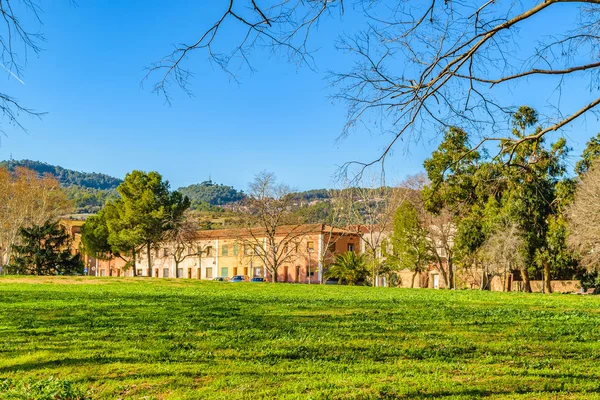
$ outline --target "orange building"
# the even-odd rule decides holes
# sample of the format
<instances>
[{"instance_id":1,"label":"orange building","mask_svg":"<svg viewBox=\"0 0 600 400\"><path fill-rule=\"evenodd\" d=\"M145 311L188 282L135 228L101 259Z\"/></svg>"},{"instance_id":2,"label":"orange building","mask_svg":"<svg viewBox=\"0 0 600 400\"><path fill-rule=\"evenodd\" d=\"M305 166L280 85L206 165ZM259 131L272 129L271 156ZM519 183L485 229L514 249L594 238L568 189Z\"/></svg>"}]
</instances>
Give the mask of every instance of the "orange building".
<instances>
[{"instance_id":1,"label":"orange building","mask_svg":"<svg viewBox=\"0 0 600 400\"><path fill-rule=\"evenodd\" d=\"M137 256L135 268L137 276L146 276L168 278L181 278L210 280L219 277L230 278L237 275L243 275L251 277L262 277L269 281L273 280L273 265L277 264L277 282L307 283L316 284L324 281L324 274L328 265L336 255L349 251L360 252L360 237L358 233L332 227L322 224L280 226L275 233L275 245L268 245L268 237L259 229L230 229L199 231L196 240L184 248L177 247L175 243L162 243L151 251L150 272L148 268L148 253L144 250ZM108 261L85 257L88 274L96 276L133 276L131 268L124 271L125 262L119 258Z\"/></svg>"}]
</instances>

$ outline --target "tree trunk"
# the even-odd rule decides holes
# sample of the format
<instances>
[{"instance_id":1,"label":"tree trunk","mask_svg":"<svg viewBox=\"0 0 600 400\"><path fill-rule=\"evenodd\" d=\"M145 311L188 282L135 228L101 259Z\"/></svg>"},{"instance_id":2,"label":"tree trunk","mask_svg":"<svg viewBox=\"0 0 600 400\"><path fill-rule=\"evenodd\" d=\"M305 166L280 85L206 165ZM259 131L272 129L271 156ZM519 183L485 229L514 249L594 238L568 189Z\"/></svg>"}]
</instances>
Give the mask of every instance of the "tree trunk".
<instances>
[{"instance_id":1,"label":"tree trunk","mask_svg":"<svg viewBox=\"0 0 600 400\"><path fill-rule=\"evenodd\" d=\"M481 281L480 290L487 290L488 288L488 279L487 272L485 266L482 265L482 270Z\"/></svg>"},{"instance_id":2,"label":"tree trunk","mask_svg":"<svg viewBox=\"0 0 600 400\"><path fill-rule=\"evenodd\" d=\"M275 251L273 251L273 256L272 254L273 262L273 267L272 282L276 283L277 281L278 268L279 266L277 260L277 255ZM310 263L310 258L309 260ZM310 275L309 278L310 280ZM309 256L310 257L310 253Z\"/></svg>"},{"instance_id":3,"label":"tree trunk","mask_svg":"<svg viewBox=\"0 0 600 400\"><path fill-rule=\"evenodd\" d=\"M151 243L149 242L148 241L146 246L147 252L147 261L148 277L152 277L152 272L151 253Z\"/></svg>"},{"instance_id":4,"label":"tree trunk","mask_svg":"<svg viewBox=\"0 0 600 400\"><path fill-rule=\"evenodd\" d=\"M455 281L454 283L455 278L454 274L452 261L449 259L447 259L448 275L449 284L448 288L453 289L455 289Z\"/></svg>"},{"instance_id":5,"label":"tree trunk","mask_svg":"<svg viewBox=\"0 0 600 400\"><path fill-rule=\"evenodd\" d=\"M513 277L511 273L505 273L506 278L505 281L504 291L506 292L510 292L512 289L512 283Z\"/></svg>"},{"instance_id":6,"label":"tree trunk","mask_svg":"<svg viewBox=\"0 0 600 400\"><path fill-rule=\"evenodd\" d=\"M415 271L412 277L411 286L411 288L414 288L415 279L418 273L419 272Z\"/></svg>"},{"instance_id":7,"label":"tree trunk","mask_svg":"<svg viewBox=\"0 0 600 400\"><path fill-rule=\"evenodd\" d=\"M378 286L377 276L376 269L377 262L376 261L376 249L373 253L373 286L376 287Z\"/></svg>"},{"instance_id":8,"label":"tree trunk","mask_svg":"<svg viewBox=\"0 0 600 400\"><path fill-rule=\"evenodd\" d=\"M273 268L272 273L272 282L275 283L277 282L277 268Z\"/></svg>"},{"instance_id":9,"label":"tree trunk","mask_svg":"<svg viewBox=\"0 0 600 400\"><path fill-rule=\"evenodd\" d=\"M448 288L449 286L448 280L448 276L446 271L444 268L442 260L438 256L438 267L441 277L442 275L442 280L445 287Z\"/></svg>"},{"instance_id":10,"label":"tree trunk","mask_svg":"<svg viewBox=\"0 0 600 400\"><path fill-rule=\"evenodd\" d=\"M551 277L550 272L551 274L550 268L550 264L546 261L543 266L544 268L544 272L543 270L544 275L544 279L545 293L549 293L548 294L552 293L551 282Z\"/></svg>"},{"instance_id":11,"label":"tree trunk","mask_svg":"<svg viewBox=\"0 0 600 400\"><path fill-rule=\"evenodd\" d=\"M530 280L526 269L525 267L520 267L519 269L523 280L524 286L523 291L527 293L531 293L532 292Z\"/></svg>"},{"instance_id":12,"label":"tree trunk","mask_svg":"<svg viewBox=\"0 0 600 400\"><path fill-rule=\"evenodd\" d=\"M132 276L135 277L137 276L136 269L136 254L135 247L132 251L132 272L133 270Z\"/></svg>"}]
</instances>

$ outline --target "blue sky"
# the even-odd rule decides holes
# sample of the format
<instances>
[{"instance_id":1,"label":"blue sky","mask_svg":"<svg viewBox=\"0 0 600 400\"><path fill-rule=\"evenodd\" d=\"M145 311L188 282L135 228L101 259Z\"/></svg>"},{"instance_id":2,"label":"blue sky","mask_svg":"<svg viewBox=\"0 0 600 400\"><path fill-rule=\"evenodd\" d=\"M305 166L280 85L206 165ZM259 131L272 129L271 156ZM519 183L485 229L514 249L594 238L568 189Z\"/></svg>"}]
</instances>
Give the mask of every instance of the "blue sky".
<instances>
[{"instance_id":1,"label":"blue sky","mask_svg":"<svg viewBox=\"0 0 600 400\"><path fill-rule=\"evenodd\" d=\"M210 66L203 54L197 54L188 61L196 76L191 85L195 95L191 98L173 87L173 105L167 106L161 97L151 93L151 82L141 86L145 67L168 53L175 42L192 42L222 7L219 1L178 1L176 7L159 0L97 1L80 0L75 7L67 0L43 2L42 26L37 27L45 36L44 51L37 57L30 54L22 85L6 74L1 74L2 90L16 97L29 107L49 113L40 120L23 118L27 133L9 127L1 142L0 159L34 159L77 170L101 172L120 177L132 169L157 170L168 179L174 188L200 182L211 176L214 181L245 189L255 173L262 170L273 171L283 181L300 190L331 186L339 165L350 160L368 161L377 156L385 142L384 138L360 129L341 142L336 141L345 123L345 105L331 103L327 96L333 93L322 73L330 69L343 69L349 61L334 51L333 42L341 27L351 26L352 19L341 26L338 20L322 26L318 33L317 72L296 66L262 51L254 53L251 60L257 72L240 71L240 84L230 82L226 75ZM405 175L419 172L423 161L437 145L436 139L399 147L388 163L388 175L398 182ZM583 145L598 129L597 121L588 118L587 124L575 124L567 133L575 154L579 154ZM523 103L543 105L546 100L537 98L534 86L507 93ZM580 92L562 94L567 106L582 96ZM552 15L559 23L562 16Z\"/></svg>"}]
</instances>

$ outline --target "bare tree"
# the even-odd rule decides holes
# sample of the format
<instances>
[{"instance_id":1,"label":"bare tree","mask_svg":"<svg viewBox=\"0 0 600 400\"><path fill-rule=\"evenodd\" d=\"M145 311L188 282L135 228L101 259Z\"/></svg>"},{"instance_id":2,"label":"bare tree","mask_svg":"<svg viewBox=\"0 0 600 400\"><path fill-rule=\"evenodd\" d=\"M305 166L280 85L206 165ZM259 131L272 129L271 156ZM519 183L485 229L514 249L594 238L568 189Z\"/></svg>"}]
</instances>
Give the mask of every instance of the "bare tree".
<instances>
[{"instance_id":1,"label":"bare tree","mask_svg":"<svg viewBox=\"0 0 600 400\"><path fill-rule=\"evenodd\" d=\"M17 243L20 229L43 225L47 222L56 219L72 210L72 203L67 199L65 191L61 189L58 181L52 175L45 175L41 177L33 170L19 167L12 173L5 169L0 167L0 264L8 265L11 260L13 246Z\"/></svg>"},{"instance_id":2,"label":"bare tree","mask_svg":"<svg viewBox=\"0 0 600 400\"><path fill-rule=\"evenodd\" d=\"M583 266L591 270L600 268L600 226L598 222L600 219L600 162L596 161L590 170L583 175L575 193L575 198L571 204L567 207L567 218L569 233L568 244L571 248L579 253L581 257L580 261Z\"/></svg>"},{"instance_id":3,"label":"bare tree","mask_svg":"<svg viewBox=\"0 0 600 400\"><path fill-rule=\"evenodd\" d=\"M426 210L422 190L429 183L427 177L424 173L409 176L400 184L399 187L405 190L405 194L406 200L410 201L415 207L419 213L419 219L422 223L425 230L428 241L428 250L432 259L436 262L432 265L439 273L446 288L454 288L454 273L454 240L456 233L456 227L454 223L454 216L449 210L443 209L437 214L430 213Z\"/></svg>"},{"instance_id":4,"label":"bare tree","mask_svg":"<svg viewBox=\"0 0 600 400\"><path fill-rule=\"evenodd\" d=\"M199 229L199 225L192 220L185 218L179 218L175 221L171 221L169 229L164 232L161 242L171 246L171 255L175 264L175 274L176 274L180 264L187 258L197 256L201 257L203 250L197 246L198 233Z\"/></svg>"},{"instance_id":5,"label":"bare tree","mask_svg":"<svg viewBox=\"0 0 600 400\"><path fill-rule=\"evenodd\" d=\"M18 12L28 12L40 23L40 8L35 0L22 0L18 2L11 0L2 0L0 4L0 46L0 67L13 79L21 83L27 58L27 53L31 51L36 54L41 51L40 44L45 38L39 33L30 31L22 24L21 17ZM22 114L39 117L43 114L26 107L15 98L7 93L0 92L0 111L8 124L24 129L19 119ZM0 123L0 133L5 133L4 125Z\"/></svg>"},{"instance_id":6,"label":"bare tree","mask_svg":"<svg viewBox=\"0 0 600 400\"><path fill-rule=\"evenodd\" d=\"M264 264L266 271L270 273L273 282L277 282L279 268L285 263L291 261L298 256L298 247L302 239L307 233L300 224L291 220L290 211L293 203L292 192L289 186L278 182L274 174L264 171L257 174L254 180L250 183L247 202L248 206L248 211L245 222L246 228L242 230L237 240L243 244L245 253L259 257Z\"/></svg>"},{"instance_id":7,"label":"bare tree","mask_svg":"<svg viewBox=\"0 0 600 400\"><path fill-rule=\"evenodd\" d=\"M522 255L523 245L524 247L523 233L519 227L515 224L510 224L498 230L487 239L479 251L482 263L481 290L490 290L491 279L495 276L502 276L504 290L508 290L508 274L514 269L523 265L524 261ZM529 281L524 284L529 285Z\"/></svg>"},{"instance_id":8,"label":"bare tree","mask_svg":"<svg viewBox=\"0 0 600 400\"><path fill-rule=\"evenodd\" d=\"M518 1L509 3L487 0L474 2L438 1L357 0L353 5L353 23L367 27L357 34L339 39L339 49L353 55L356 61L349 70L333 72L332 79L340 90L336 98L348 104L348 118L344 133L360 122L378 119L391 136L389 142L376 160L360 162L367 165L384 160L399 139L408 135L420 136L451 125L482 133L481 141L498 140L513 151L523 142L538 139L550 132L558 130L578 118L597 111L600 63L596 57L600 48L600 0L549 0L532 2ZM223 11L213 23L200 31L195 42L176 46L173 52L149 68L149 75L159 75L154 90L167 95L168 83L175 83L188 92L192 72L185 65L186 56L195 51L204 51L212 61L235 79L234 69L241 64L252 68L247 55L258 46L284 51L292 60L314 67L309 39L316 26L344 13L345 2L341 0L298 1L294 0L222 0ZM499 100L503 93L542 76L548 92L539 93L550 102L547 127L517 140L499 132L507 131L508 116L514 111L512 102ZM560 93L570 76L580 77L587 85L592 98L583 98L578 108L565 111L560 103ZM536 36L529 28L526 35L519 34L533 24L543 22L550 10L575 11L578 16L551 26L551 33ZM217 39L226 32L239 37L232 47Z\"/></svg>"},{"instance_id":9,"label":"bare tree","mask_svg":"<svg viewBox=\"0 0 600 400\"><path fill-rule=\"evenodd\" d=\"M429 250L432 256L435 261L434 268L439 272L446 287L451 289L455 287L455 278L454 249L454 240L456 233L456 228L452 214L444 208L438 215L430 213L423 209L423 220L426 227L427 237L429 240Z\"/></svg>"},{"instance_id":10,"label":"bare tree","mask_svg":"<svg viewBox=\"0 0 600 400\"><path fill-rule=\"evenodd\" d=\"M375 287L378 283L379 270L383 265L384 256L382 250L383 245L389 238L393 229L393 219L395 211L405 198L408 193L404 190L384 185L380 176L375 174L361 176L360 180L354 180L354 184L343 190L347 199L349 218L349 225L356 227L362 235L362 241L371 273L372 283Z\"/></svg>"}]
</instances>

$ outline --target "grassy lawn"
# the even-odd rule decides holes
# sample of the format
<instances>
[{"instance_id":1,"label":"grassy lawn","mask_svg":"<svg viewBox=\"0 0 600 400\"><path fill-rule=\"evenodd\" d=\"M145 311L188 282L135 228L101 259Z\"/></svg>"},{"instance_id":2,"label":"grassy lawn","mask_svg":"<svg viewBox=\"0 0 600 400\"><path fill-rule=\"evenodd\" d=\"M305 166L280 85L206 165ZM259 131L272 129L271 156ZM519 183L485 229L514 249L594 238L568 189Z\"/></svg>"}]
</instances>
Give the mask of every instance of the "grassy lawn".
<instances>
[{"instance_id":1,"label":"grassy lawn","mask_svg":"<svg viewBox=\"0 0 600 400\"><path fill-rule=\"evenodd\" d=\"M499 398L539 399L573 398L600 399L600 296L552 295L423 290L307 285L201 282L197 281L102 278L4 278L0 278L0 398L60 398L57 394L82 392L92 399L142 398L149 399L244 399L269 398L348 399Z\"/></svg>"}]
</instances>

